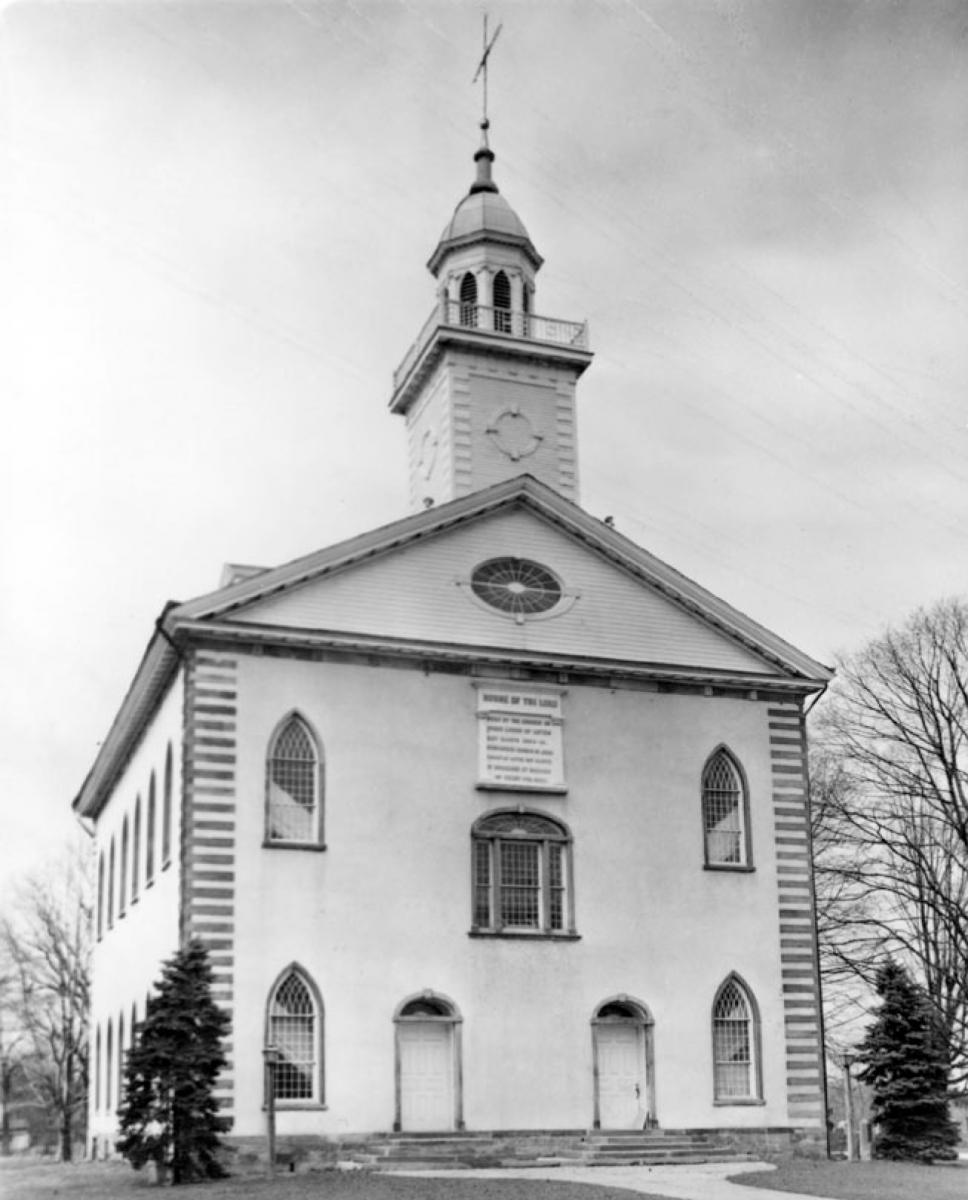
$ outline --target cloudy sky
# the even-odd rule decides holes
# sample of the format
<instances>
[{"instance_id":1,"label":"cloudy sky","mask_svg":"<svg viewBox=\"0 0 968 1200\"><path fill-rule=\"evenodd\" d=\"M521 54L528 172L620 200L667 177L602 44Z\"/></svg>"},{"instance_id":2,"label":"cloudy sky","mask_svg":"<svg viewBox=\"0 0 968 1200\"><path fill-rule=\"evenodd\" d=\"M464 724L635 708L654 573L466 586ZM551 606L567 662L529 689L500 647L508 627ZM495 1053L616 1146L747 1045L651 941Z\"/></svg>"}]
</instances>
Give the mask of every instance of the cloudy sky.
<instances>
[{"instance_id":1,"label":"cloudy sky","mask_svg":"<svg viewBox=\"0 0 968 1200\"><path fill-rule=\"evenodd\" d=\"M2 493L2 877L35 865L72 831L70 808L164 604L213 589L224 561L275 565L406 512L403 423L386 412L391 373L432 307L433 283L423 264L472 177L481 94L470 84L480 51L482 5L448 0L289 0L96 3L20 0L0 13L0 225L0 381L7 432L0 442ZM829 662L921 604L965 591L968 500L968 7L959 0L506 0L490 5L491 28L504 23L490 67L490 109L496 178L547 261L538 279L537 312L590 322L596 360L579 385L583 505L816 658Z\"/></svg>"}]
</instances>

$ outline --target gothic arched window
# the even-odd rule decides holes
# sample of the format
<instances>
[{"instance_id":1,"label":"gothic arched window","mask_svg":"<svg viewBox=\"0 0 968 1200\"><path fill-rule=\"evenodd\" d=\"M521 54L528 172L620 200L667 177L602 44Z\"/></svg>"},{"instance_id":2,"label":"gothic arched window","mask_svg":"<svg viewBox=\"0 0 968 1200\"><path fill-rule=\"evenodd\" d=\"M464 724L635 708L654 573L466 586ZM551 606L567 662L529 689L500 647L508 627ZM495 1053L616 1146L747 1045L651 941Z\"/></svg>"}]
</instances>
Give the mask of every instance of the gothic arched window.
<instances>
[{"instance_id":1,"label":"gothic arched window","mask_svg":"<svg viewBox=\"0 0 968 1200\"><path fill-rule=\"evenodd\" d=\"M721 986L715 997L712 1014L712 1030L715 1101L725 1103L760 1099L759 1034L758 1014L752 995L737 975L731 975Z\"/></svg>"},{"instance_id":2,"label":"gothic arched window","mask_svg":"<svg viewBox=\"0 0 968 1200\"><path fill-rule=\"evenodd\" d=\"M127 879L129 852L129 828L127 815L125 816L122 825L121 849L120 854L119 887L118 911L119 917L124 915L127 907Z\"/></svg>"},{"instance_id":3,"label":"gothic arched window","mask_svg":"<svg viewBox=\"0 0 968 1200\"><path fill-rule=\"evenodd\" d=\"M112 929L114 921L115 868L115 841L112 836L109 852L109 858L107 892L107 928Z\"/></svg>"},{"instance_id":4,"label":"gothic arched window","mask_svg":"<svg viewBox=\"0 0 968 1200\"><path fill-rule=\"evenodd\" d=\"M147 826L146 833L145 878L146 885L151 884L154 878L155 862L156 806L156 785L155 772L152 770L149 784L146 821Z\"/></svg>"},{"instance_id":5,"label":"gothic arched window","mask_svg":"<svg viewBox=\"0 0 968 1200\"><path fill-rule=\"evenodd\" d=\"M553 935L573 933L573 906L570 893L571 865L571 839L566 827L557 821L538 813L514 810L492 813L478 820L472 830L473 931L483 933L527 933Z\"/></svg>"},{"instance_id":6,"label":"gothic arched window","mask_svg":"<svg viewBox=\"0 0 968 1200\"><path fill-rule=\"evenodd\" d=\"M274 1096L277 1102L323 1103L323 1071L322 1066L323 1026L323 1011L321 999L308 977L299 967L293 966L283 973L270 993L267 1014L267 1044L275 1047L277 1053L272 1075Z\"/></svg>"},{"instance_id":7,"label":"gothic arched window","mask_svg":"<svg viewBox=\"0 0 968 1200\"><path fill-rule=\"evenodd\" d=\"M138 899L140 884L141 827L142 815L140 793L136 800L133 827L133 834L131 868L131 901L133 905Z\"/></svg>"},{"instance_id":8,"label":"gothic arched window","mask_svg":"<svg viewBox=\"0 0 968 1200\"><path fill-rule=\"evenodd\" d=\"M99 940L103 935L105 920L105 871L104 854L103 850L99 852L98 860L97 883L97 936Z\"/></svg>"},{"instance_id":9,"label":"gothic arched window","mask_svg":"<svg viewBox=\"0 0 968 1200\"><path fill-rule=\"evenodd\" d=\"M163 780L161 858L162 868L166 867L171 860L172 822L172 779L173 767L171 742L167 745Z\"/></svg>"},{"instance_id":10,"label":"gothic arched window","mask_svg":"<svg viewBox=\"0 0 968 1200\"><path fill-rule=\"evenodd\" d=\"M470 272L466 272L461 280L459 293L460 303L460 322L462 326L476 327L478 323L478 312L477 308L478 294L476 277Z\"/></svg>"},{"instance_id":11,"label":"gothic arched window","mask_svg":"<svg viewBox=\"0 0 968 1200\"><path fill-rule=\"evenodd\" d=\"M322 759L316 740L305 721L294 712L284 720L270 742L267 758L266 839L268 843L321 845L322 839L323 776Z\"/></svg>"},{"instance_id":12,"label":"gothic arched window","mask_svg":"<svg viewBox=\"0 0 968 1200\"><path fill-rule=\"evenodd\" d=\"M106 1056L104 1081L105 1085L105 1110L109 1112L112 1110L113 1051L112 1022L109 1017L107 1024L106 1041Z\"/></svg>"},{"instance_id":13,"label":"gothic arched window","mask_svg":"<svg viewBox=\"0 0 968 1200\"><path fill-rule=\"evenodd\" d=\"M509 279L504 271L499 271L494 278L493 288L494 327L497 331L510 333L512 328L511 317L511 288Z\"/></svg>"},{"instance_id":14,"label":"gothic arched window","mask_svg":"<svg viewBox=\"0 0 968 1200\"><path fill-rule=\"evenodd\" d=\"M712 867L747 868L751 863L748 823L748 796L742 773L737 762L725 748L720 748L708 760L702 773L702 806L705 865Z\"/></svg>"}]
</instances>

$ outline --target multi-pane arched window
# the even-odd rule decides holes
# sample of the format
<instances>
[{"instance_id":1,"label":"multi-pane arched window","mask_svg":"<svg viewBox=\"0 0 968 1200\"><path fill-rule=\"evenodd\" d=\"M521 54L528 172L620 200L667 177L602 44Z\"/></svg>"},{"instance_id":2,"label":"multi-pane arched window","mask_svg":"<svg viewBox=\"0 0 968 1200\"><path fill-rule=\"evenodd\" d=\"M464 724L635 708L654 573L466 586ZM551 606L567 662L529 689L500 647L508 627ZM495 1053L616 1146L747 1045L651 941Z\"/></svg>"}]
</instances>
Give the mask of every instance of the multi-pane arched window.
<instances>
[{"instance_id":1,"label":"multi-pane arched window","mask_svg":"<svg viewBox=\"0 0 968 1200\"><path fill-rule=\"evenodd\" d=\"M270 742L267 758L266 782L266 839L268 843L322 844L323 763L316 739L303 718L294 712L282 722Z\"/></svg>"},{"instance_id":2,"label":"multi-pane arched window","mask_svg":"<svg viewBox=\"0 0 968 1200\"><path fill-rule=\"evenodd\" d=\"M161 858L163 867L167 866L171 860L172 816L172 745L168 742L165 761L163 781Z\"/></svg>"},{"instance_id":3,"label":"multi-pane arched window","mask_svg":"<svg viewBox=\"0 0 968 1200\"><path fill-rule=\"evenodd\" d=\"M152 770L149 783L146 822L145 885L153 883L155 867L155 840L156 818L156 785L155 772Z\"/></svg>"},{"instance_id":4,"label":"multi-pane arched window","mask_svg":"<svg viewBox=\"0 0 968 1200\"><path fill-rule=\"evenodd\" d=\"M101 1106L101 1081L102 1059L102 1044L101 1025L96 1026L95 1043L94 1068L94 1111L99 1113Z\"/></svg>"},{"instance_id":5,"label":"multi-pane arched window","mask_svg":"<svg viewBox=\"0 0 968 1200\"><path fill-rule=\"evenodd\" d=\"M756 1100L760 1094L759 1043L759 1026L757 1009L751 994L743 982L735 975L731 975L721 986L715 997L712 1014L712 1029L714 1080L714 1099L718 1102L730 1102Z\"/></svg>"},{"instance_id":6,"label":"multi-pane arched window","mask_svg":"<svg viewBox=\"0 0 968 1200\"><path fill-rule=\"evenodd\" d=\"M97 881L97 936L99 940L103 935L105 912L105 871L104 854L103 849L98 856Z\"/></svg>"},{"instance_id":7,"label":"multi-pane arched window","mask_svg":"<svg viewBox=\"0 0 968 1200\"><path fill-rule=\"evenodd\" d=\"M140 885L141 828L141 795L139 794L136 800L133 825L133 835L131 869L131 901L133 905L138 899Z\"/></svg>"},{"instance_id":8,"label":"multi-pane arched window","mask_svg":"<svg viewBox=\"0 0 968 1200\"><path fill-rule=\"evenodd\" d=\"M271 1073L274 1096L278 1103L323 1103L323 1072L322 1068L323 1018L322 1002L310 980L300 968L293 966L284 972L270 993L267 1015L267 1044L276 1048L276 1060Z\"/></svg>"},{"instance_id":9,"label":"multi-pane arched window","mask_svg":"<svg viewBox=\"0 0 968 1200\"><path fill-rule=\"evenodd\" d=\"M115 839L112 837L109 850L109 859L107 889L107 929L113 928L114 918L115 871Z\"/></svg>"},{"instance_id":10,"label":"multi-pane arched window","mask_svg":"<svg viewBox=\"0 0 968 1200\"><path fill-rule=\"evenodd\" d=\"M540 813L512 810L489 814L477 821L472 830L473 931L483 933L514 933L573 934L573 907L571 895L570 835L564 825Z\"/></svg>"},{"instance_id":11,"label":"multi-pane arched window","mask_svg":"<svg viewBox=\"0 0 968 1200\"><path fill-rule=\"evenodd\" d=\"M129 850L129 828L127 815L125 816L122 825L122 829L120 859L118 913L119 917L124 915L127 907L127 881Z\"/></svg>"},{"instance_id":12,"label":"multi-pane arched window","mask_svg":"<svg viewBox=\"0 0 968 1200\"><path fill-rule=\"evenodd\" d=\"M477 308L478 294L476 277L470 272L466 272L461 279L459 293L460 304L459 311L460 325L474 327L478 324L478 312Z\"/></svg>"},{"instance_id":13,"label":"multi-pane arched window","mask_svg":"<svg viewBox=\"0 0 968 1200\"><path fill-rule=\"evenodd\" d=\"M738 764L729 751L721 746L708 760L702 773L702 809L705 862L708 867L748 868L751 862L748 821L748 796L743 774Z\"/></svg>"},{"instance_id":14,"label":"multi-pane arched window","mask_svg":"<svg viewBox=\"0 0 968 1200\"><path fill-rule=\"evenodd\" d=\"M117 1040L117 1073L116 1090L117 1104L121 1104L124 1093L124 1071L125 1049L124 1039L125 1029L123 1013L119 1013Z\"/></svg>"},{"instance_id":15,"label":"multi-pane arched window","mask_svg":"<svg viewBox=\"0 0 968 1200\"><path fill-rule=\"evenodd\" d=\"M501 332L511 332L511 287L507 274L503 271L498 271L494 278L493 288L494 329Z\"/></svg>"},{"instance_id":16,"label":"multi-pane arched window","mask_svg":"<svg viewBox=\"0 0 968 1200\"><path fill-rule=\"evenodd\" d=\"M105 1074L104 1080L105 1084L105 1111L110 1112L112 1108L113 1053L112 1022L109 1017L107 1024Z\"/></svg>"}]
</instances>

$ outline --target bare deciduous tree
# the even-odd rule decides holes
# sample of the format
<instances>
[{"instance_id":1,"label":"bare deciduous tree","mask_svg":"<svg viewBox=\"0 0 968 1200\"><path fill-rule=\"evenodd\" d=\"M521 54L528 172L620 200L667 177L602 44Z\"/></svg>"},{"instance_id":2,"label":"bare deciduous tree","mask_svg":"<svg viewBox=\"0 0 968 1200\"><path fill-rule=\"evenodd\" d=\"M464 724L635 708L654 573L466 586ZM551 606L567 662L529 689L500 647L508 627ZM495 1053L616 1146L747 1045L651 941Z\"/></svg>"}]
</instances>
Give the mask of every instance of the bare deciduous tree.
<instances>
[{"instance_id":1,"label":"bare deciduous tree","mask_svg":"<svg viewBox=\"0 0 968 1200\"><path fill-rule=\"evenodd\" d=\"M968 602L948 601L915 613L901 629L890 630L855 655L838 663L838 680L816 726L812 789L820 937L828 993L849 997L851 979L873 983L878 968L890 954L920 979L951 1035L956 1081L968 1080Z\"/></svg>"},{"instance_id":2,"label":"bare deciduous tree","mask_svg":"<svg viewBox=\"0 0 968 1200\"><path fill-rule=\"evenodd\" d=\"M87 856L83 850L72 850L48 872L27 878L16 891L10 914L0 918L0 953L5 961L4 974L8 981L8 1006L25 1048L19 1063L36 1098L45 1105L58 1125L61 1157L70 1159L75 1138L83 1135L88 1073L88 1019L90 996L91 890Z\"/></svg>"}]
</instances>

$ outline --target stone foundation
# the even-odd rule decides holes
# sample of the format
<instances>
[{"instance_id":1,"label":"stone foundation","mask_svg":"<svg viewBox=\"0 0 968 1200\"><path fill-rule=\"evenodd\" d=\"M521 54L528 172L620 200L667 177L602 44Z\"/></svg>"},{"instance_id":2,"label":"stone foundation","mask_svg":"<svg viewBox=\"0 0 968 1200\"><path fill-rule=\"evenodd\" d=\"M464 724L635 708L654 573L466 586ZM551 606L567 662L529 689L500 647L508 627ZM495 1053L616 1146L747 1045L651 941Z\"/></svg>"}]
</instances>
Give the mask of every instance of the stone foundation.
<instances>
[{"instance_id":1,"label":"stone foundation","mask_svg":"<svg viewBox=\"0 0 968 1200\"><path fill-rule=\"evenodd\" d=\"M827 1157L824 1131L818 1128L769 1127L756 1129L701 1129L619 1133L579 1130L551 1131L496 1131L441 1134L362 1134L330 1139L316 1134L278 1137L276 1148L276 1171L300 1173L338 1169L389 1169L400 1166L453 1168L573 1165L595 1165L603 1161L596 1149L604 1141L627 1140L630 1149L625 1161L685 1162L748 1159L780 1160L795 1157ZM225 1137L229 1155L226 1165L233 1174L264 1173L267 1167L267 1147L265 1137ZM665 1148L673 1145L682 1148L672 1153Z\"/></svg>"}]
</instances>

